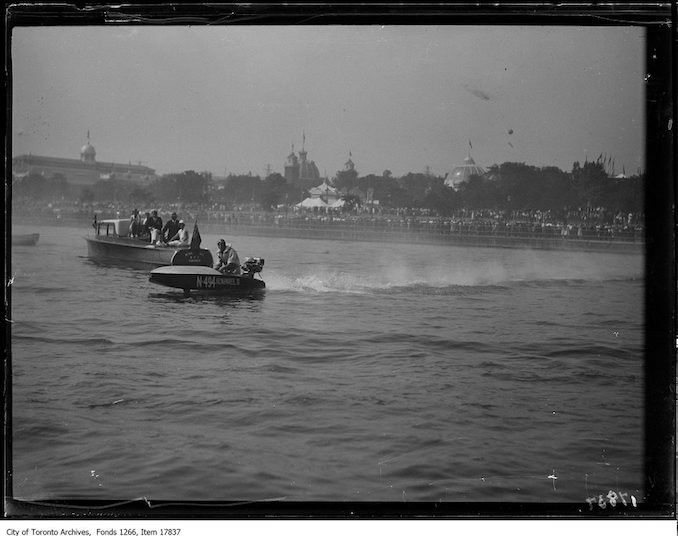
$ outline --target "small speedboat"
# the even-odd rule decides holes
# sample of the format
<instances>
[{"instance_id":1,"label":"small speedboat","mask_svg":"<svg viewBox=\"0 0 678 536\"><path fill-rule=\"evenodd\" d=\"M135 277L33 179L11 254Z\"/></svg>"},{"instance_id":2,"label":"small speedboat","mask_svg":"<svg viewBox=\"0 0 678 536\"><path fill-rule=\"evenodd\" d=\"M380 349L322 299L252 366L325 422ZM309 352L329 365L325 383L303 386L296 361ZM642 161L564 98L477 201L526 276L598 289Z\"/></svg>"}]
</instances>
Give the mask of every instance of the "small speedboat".
<instances>
[{"instance_id":1,"label":"small speedboat","mask_svg":"<svg viewBox=\"0 0 678 536\"><path fill-rule=\"evenodd\" d=\"M17 246L35 246L39 240L40 234L38 233L32 233L30 234L22 234L12 235L12 245Z\"/></svg>"},{"instance_id":2,"label":"small speedboat","mask_svg":"<svg viewBox=\"0 0 678 536\"><path fill-rule=\"evenodd\" d=\"M212 256L209 250L199 249L201 250L183 250L175 253L170 266L162 266L151 271L149 275L149 281L159 285L183 290L185 296L189 296L191 291L225 294L265 290L265 284L260 275L264 265L264 259L247 257L241 268L241 274L224 273L212 268ZM255 277L258 273L260 277Z\"/></svg>"}]
</instances>

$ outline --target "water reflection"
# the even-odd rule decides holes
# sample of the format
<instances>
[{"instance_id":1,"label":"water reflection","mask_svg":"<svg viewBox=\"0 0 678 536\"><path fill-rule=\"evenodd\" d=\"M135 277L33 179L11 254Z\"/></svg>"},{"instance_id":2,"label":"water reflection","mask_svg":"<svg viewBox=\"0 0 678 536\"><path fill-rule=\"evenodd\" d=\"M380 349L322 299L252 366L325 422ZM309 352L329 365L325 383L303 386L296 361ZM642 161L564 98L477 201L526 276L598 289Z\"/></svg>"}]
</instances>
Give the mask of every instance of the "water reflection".
<instances>
[{"instance_id":1,"label":"water reflection","mask_svg":"<svg viewBox=\"0 0 678 536\"><path fill-rule=\"evenodd\" d=\"M111 268L120 269L128 271L140 271L142 270L148 272L156 267L143 262L137 262L129 260L106 259L106 260L90 258L91 257L81 256L80 258L90 265L103 268Z\"/></svg>"},{"instance_id":2,"label":"water reflection","mask_svg":"<svg viewBox=\"0 0 678 536\"><path fill-rule=\"evenodd\" d=\"M191 292L187 297L181 290L173 290L165 292L151 292L148 296L151 301L158 303L162 302L185 303L190 303L194 304L207 303L222 306L232 306L230 307L245 305L263 301L266 293L264 290L253 290L245 292L227 294L218 291L210 292L211 291Z\"/></svg>"}]
</instances>

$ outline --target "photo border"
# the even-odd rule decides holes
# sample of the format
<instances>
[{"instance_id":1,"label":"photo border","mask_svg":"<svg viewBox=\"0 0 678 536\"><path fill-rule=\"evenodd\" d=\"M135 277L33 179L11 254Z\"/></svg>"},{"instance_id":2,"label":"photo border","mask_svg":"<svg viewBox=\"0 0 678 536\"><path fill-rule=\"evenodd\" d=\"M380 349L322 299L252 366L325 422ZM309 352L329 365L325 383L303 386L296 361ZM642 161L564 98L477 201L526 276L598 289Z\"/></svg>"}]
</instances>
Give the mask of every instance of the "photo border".
<instances>
[{"instance_id":1,"label":"photo border","mask_svg":"<svg viewBox=\"0 0 678 536\"><path fill-rule=\"evenodd\" d=\"M677 91L674 78L676 4L576 4L525 3L500 5L363 3L359 4L82 4L6 5L5 21L6 33L7 110L11 112L11 30L23 26L104 25L256 25L291 24L478 25L637 26L646 29L646 161L645 340L645 424L644 483L648 498L633 509L589 509L585 502L573 504L533 503L388 503L354 502L329 503L229 502L155 502L149 499L117 502L99 500L27 502L12 499L11 436L11 349L9 341L5 352L5 483L5 519L266 519L415 519L419 518L454 519L498 518L505 519L562 518L592 519L637 518L665 519L675 517L676 495L675 460L675 422L676 275L675 264L676 239L674 166L675 160L675 140L672 127L675 123L674 97ZM11 194L10 181L5 179L5 275L10 273ZM6 177L11 177L11 135L5 134ZM5 284L6 312L11 311L11 297ZM11 132L11 113L7 114L6 132ZM11 340L10 326L6 321L6 341Z\"/></svg>"}]
</instances>

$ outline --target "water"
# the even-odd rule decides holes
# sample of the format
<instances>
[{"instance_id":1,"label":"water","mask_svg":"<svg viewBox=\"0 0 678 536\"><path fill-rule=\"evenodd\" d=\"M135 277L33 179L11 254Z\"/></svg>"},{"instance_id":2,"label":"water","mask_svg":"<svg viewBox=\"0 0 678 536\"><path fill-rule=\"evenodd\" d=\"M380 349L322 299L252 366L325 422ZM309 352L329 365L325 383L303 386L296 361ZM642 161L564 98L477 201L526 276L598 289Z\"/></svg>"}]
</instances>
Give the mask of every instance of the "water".
<instances>
[{"instance_id":1,"label":"water","mask_svg":"<svg viewBox=\"0 0 678 536\"><path fill-rule=\"evenodd\" d=\"M643 360L643 261L641 256L237 237L228 235L241 256L265 256L267 291L261 298L182 296L182 292L150 284L146 271L97 265L88 260L83 229L24 226L15 232L41 232L39 246L12 249L13 469L14 497L25 500L90 499L348 501L473 501L580 502L611 490L642 498ZM215 249L218 236L203 232L203 245Z\"/></svg>"}]
</instances>

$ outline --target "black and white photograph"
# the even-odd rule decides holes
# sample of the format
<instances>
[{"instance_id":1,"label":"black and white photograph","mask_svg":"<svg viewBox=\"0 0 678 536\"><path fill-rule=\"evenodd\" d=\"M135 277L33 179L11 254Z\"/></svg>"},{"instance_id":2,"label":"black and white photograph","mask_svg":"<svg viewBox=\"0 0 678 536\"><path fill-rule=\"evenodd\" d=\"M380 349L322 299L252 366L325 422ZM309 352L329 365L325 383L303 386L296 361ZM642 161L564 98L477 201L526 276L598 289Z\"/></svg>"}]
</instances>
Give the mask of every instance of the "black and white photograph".
<instances>
[{"instance_id":1,"label":"black and white photograph","mask_svg":"<svg viewBox=\"0 0 678 536\"><path fill-rule=\"evenodd\" d=\"M302 505L393 505L513 505L574 506L581 516L637 516L653 492L648 483L648 281L662 281L666 269L648 264L648 190L672 181L651 171L673 155L648 152L648 40L643 24L437 24L427 17L423 23L314 24L200 24L180 19L171 24L23 24L10 28L7 196L7 281L11 468L7 496L18 505L112 504L241 505L304 516Z\"/></svg>"}]
</instances>

